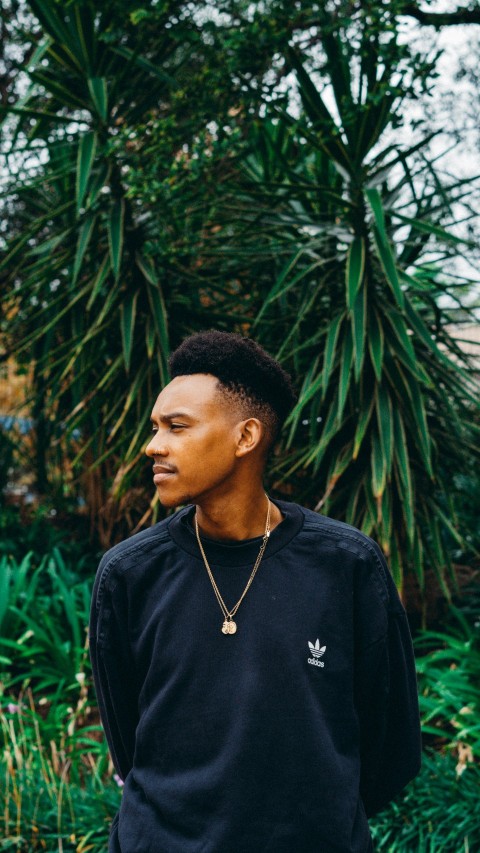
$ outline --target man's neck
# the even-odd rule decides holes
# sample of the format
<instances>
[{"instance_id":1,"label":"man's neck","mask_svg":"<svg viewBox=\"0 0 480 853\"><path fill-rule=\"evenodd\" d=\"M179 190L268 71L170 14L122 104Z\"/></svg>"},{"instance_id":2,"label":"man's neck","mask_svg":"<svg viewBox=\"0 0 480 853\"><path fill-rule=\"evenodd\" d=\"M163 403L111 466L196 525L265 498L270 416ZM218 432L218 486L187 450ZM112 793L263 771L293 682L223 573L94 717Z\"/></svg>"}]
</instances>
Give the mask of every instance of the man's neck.
<instances>
[{"instance_id":1,"label":"man's neck","mask_svg":"<svg viewBox=\"0 0 480 853\"><path fill-rule=\"evenodd\" d=\"M244 497L239 493L227 501L202 501L201 505L196 505L196 510L200 533L210 538L225 541L240 541L264 535L268 509L268 499L262 486ZM270 526L272 531L282 520L282 515L277 506L270 502Z\"/></svg>"}]
</instances>

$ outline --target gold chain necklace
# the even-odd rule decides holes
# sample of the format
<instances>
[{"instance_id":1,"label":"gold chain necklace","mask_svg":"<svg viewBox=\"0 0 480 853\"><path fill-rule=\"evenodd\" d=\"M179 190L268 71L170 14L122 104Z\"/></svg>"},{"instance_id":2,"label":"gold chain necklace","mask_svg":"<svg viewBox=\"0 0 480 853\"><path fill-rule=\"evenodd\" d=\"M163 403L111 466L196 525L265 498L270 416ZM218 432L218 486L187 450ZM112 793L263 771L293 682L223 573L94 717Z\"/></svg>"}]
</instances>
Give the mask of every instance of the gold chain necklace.
<instances>
[{"instance_id":1,"label":"gold chain necklace","mask_svg":"<svg viewBox=\"0 0 480 853\"><path fill-rule=\"evenodd\" d=\"M237 630L237 626L233 618L236 615L237 611L252 583L263 556L270 534L270 523L271 503L267 495L268 506L265 530L262 543L256 560L250 576L241 596L233 608L229 611L224 602L214 578L201 542L198 525L197 514L195 514L195 527L196 535L201 554L217 600L224 616L224 620L221 631L225 634L234 634Z\"/></svg>"}]
</instances>

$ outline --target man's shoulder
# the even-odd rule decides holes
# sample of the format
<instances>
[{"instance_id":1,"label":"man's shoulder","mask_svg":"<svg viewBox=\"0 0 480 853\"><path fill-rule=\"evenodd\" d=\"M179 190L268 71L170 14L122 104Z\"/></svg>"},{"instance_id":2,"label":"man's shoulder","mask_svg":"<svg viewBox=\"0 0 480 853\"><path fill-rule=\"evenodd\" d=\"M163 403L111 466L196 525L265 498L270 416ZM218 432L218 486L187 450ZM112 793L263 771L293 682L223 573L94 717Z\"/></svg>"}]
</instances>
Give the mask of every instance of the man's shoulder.
<instances>
[{"instance_id":1,"label":"man's shoulder","mask_svg":"<svg viewBox=\"0 0 480 853\"><path fill-rule=\"evenodd\" d=\"M112 546L104 555L101 562L104 564L117 563L128 559L135 556L161 547L163 543L170 541L170 536L168 530L168 525L169 519L164 519L151 527L143 530Z\"/></svg>"},{"instance_id":2,"label":"man's shoulder","mask_svg":"<svg viewBox=\"0 0 480 853\"><path fill-rule=\"evenodd\" d=\"M116 544L104 553L97 570L93 593L93 598L98 609L106 587L112 589L116 587L117 581L121 576L137 577L150 562L155 559L167 548L173 543L168 528L171 517L157 523L151 527L143 530Z\"/></svg>"},{"instance_id":3,"label":"man's shoulder","mask_svg":"<svg viewBox=\"0 0 480 853\"><path fill-rule=\"evenodd\" d=\"M312 538L316 551L342 551L363 564L367 564L371 572L375 575L374 582L378 583L384 599L389 582L389 573L383 553L377 543L369 536L352 525L321 514L305 507L301 506L301 510L304 516L304 522L302 528L302 534Z\"/></svg>"},{"instance_id":4,"label":"man's shoulder","mask_svg":"<svg viewBox=\"0 0 480 853\"><path fill-rule=\"evenodd\" d=\"M304 515L303 531L306 533L317 534L323 539L330 539L334 541L341 547L346 549L363 550L375 556L382 554L376 542L363 532L354 526L342 521L326 516L302 506L301 509Z\"/></svg>"}]
</instances>

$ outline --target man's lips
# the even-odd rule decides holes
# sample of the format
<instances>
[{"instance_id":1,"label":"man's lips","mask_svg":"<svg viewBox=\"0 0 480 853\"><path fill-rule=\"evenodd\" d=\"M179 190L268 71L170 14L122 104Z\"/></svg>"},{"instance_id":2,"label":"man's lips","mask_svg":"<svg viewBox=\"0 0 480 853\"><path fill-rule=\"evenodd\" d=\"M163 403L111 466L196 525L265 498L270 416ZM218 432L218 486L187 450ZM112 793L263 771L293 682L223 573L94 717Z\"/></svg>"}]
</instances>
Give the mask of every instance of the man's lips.
<instances>
[{"instance_id":1,"label":"man's lips","mask_svg":"<svg viewBox=\"0 0 480 853\"><path fill-rule=\"evenodd\" d=\"M153 469L154 475L153 480L155 484L161 483L165 478L170 476L175 473L176 469L170 466L166 465L154 464Z\"/></svg>"}]
</instances>

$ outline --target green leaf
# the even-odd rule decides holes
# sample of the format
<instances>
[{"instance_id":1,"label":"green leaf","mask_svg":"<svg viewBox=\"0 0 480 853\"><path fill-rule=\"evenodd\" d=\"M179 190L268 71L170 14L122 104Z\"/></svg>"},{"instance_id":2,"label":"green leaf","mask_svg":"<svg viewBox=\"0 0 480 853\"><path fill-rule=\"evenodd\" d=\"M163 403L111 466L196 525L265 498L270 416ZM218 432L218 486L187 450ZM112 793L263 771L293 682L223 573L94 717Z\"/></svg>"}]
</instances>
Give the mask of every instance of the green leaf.
<instances>
[{"instance_id":1,"label":"green leaf","mask_svg":"<svg viewBox=\"0 0 480 853\"><path fill-rule=\"evenodd\" d=\"M379 513L380 543L382 550L387 558L390 554L391 548L391 543L393 536L392 494L391 489L386 488L383 493L382 497L377 500L377 512Z\"/></svg>"},{"instance_id":2,"label":"green leaf","mask_svg":"<svg viewBox=\"0 0 480 853\"><path fill-rule=\"evenodd\" d=\"M91 179L87 197L86 205L90 207L95 203L102 188L108 184L111 172L111 165L107 162L99 162L94 174Z\"/></svg>"},{"instance_id":3,"label":"green leaf","mask_svg":"<svg viewBox=\"0 0 480 853\"><path fill-rule=\"evenodd\" d=\"M380 439L375 430L372 435L371 469L372 471L372 489L374 497L377 498L381 497L385 488L387 474L384 456Z\"/></svg>"},{"instance_id":4,"label":"green leaf","mask_svg":"<svg viewBox=\"0 0 480 853\"><path fill-rule=\"evenodd\" d=\"M280 273L272 288L266 297L253 323L253 329L259 324L267 310L274 301L281 299L281 297L290 292L294 292L294 287L301 281L312 273L317 268L323 264L323 259L317 260L306 268L302 268L293 278L287 278L298 261L306 253L303 247L293 258L289 259Z\"/></svg>"},{"instance_id":5,"label":"green leaf","mask_svg":"<svg viewBox=\"0 0 480 853\"><path fill-rule=\"evenodd\" d=\"M118 280L120 269L124 238L124 225L125 203L124 199L118 199L113 202L110 212L108 223L108 236L112 270L113 270L116 280Z\"/></svg>"},{"instance_id":6,"label":"green leaf","mask_svg":"<svg viewBox=\"0 0 480 853\"><path fill-rule=\"evenodd\" d=\"M427 423L424 400L419 388L418 383L415 378L407 373L404 376L406 385L409 387L413 411L416 418L417 429L416 436L420 446L425 466L429 476L433 479L434 475L432 466L431 455L431 442Z\"/></svg>"},{"instance_id":7,"label":"green leaf","mask_svg":"<svg viewBox=\"0 0 480 853\"><path fill-rule=\"evenodd\" d=\"M72 233L73 228L70 228L32 248L29 254L32 257L39 256L43 259L40 265L40 270L44 269L43 255L51 256L54 250L65 241L68 236ZM30 272L32 272L32 267L30 267Z\"/></svg>"},{"instance_id":8,"label":"green leaf","mask_svg":"<svg viewBox=\"0 0 480 853\"><path fill-rule=\"evenodd\" d=\"M309 401L316 395L322 384L322 374L318 374L307 386L304 381L301 393L295 406L289 415L287 423L292 423L296 426L298 422L298 418Z\"/></svg>"},{"instance_id":9,"label":"green leaf","mask_svg":"<svg viewBox=\"0 0 480 853\"><path fill-rule=\"evenodd\" d=\"M24 338L17 348L16 353L18 355L26 349L33 343L45 337L51 329L55 327L60 319L66 314L71 311L78 301L85 297L90 285L87 283L81 290L77 291L70 301L62 308L58 310L56 308L52 317L45 323L43 323L30 334Z\"/></svg>"},{"instance_id":10,"label":"green leaf","mask_svg":"<svg viewBox=\"0 0 480 853\"><path fill-rule=\"evenodd\" d=\"M148 298L150 305L158 342L157 355L159 362L160 377L162 384L168 383L168 373L167 362L170 349L168 327L168 318L163 296L162 288L151 259L137 253L136 260L136 264L146 279L149 284L147 291Z\"/></svg>"},{"instance_id":11,"label":"green leaf","mask_svg":"<svg viewBox=\"0 0 480 853\"><path fill-rule=\"evenodd\" d=\"M324 396L328 387L330 377L335 361L335 354L339 333L340 325L345 315L342 313L333 318L329 326L325 346L323 367L322 374L322 392Z\"/></svg>"},{"instance_id":12,"label":"green leaf","mask_svg":"<svg viewBox=\"0 0 480 853\"><path fill-rule=\"evenodd\" d=\"M363 487L362 481L359 482L354 484L350 491L345 516L346 523L355 526L358 522L358 508L361 501L361 494Z\"/></svg>"},{"instance_id":13,"label":"green leaf","mask_svg":"<svg viewBox=\"0 0 480 853\"><path fill-rule=\"evenodd\" d=\"M401 549L399 547L396 534L392 538L390 561L390 568L393 579L400 595L402 594L403 582L403 565Z\"/></svg>"},{"instance_id":14,"label":"green leaf","mask_svg":"<svg viewBox=\"0 0 480 853\"><path fill-rule=\"evenodd\" d=\"M360 377L363 365L365 346L366 318L366 287L363 286L356 297L352 313L352 329L355 359L354 366L355 379L358 381Z\"/></svg>"},{"instance_id":15,"label":"green leaf","mask_svg":"<svg viewBox=\"0 0 480 853\"><path fill-rule=\"evenodd\" d=\"M396 311L385 312L385 318L392 332L387 338L388 346L392 354L406 365L410 373L415 376L418 381L430 386L431 382L421 363L417 358L414 350L411 338L407 331L405 317Z\"/></svg>"},{"instance_id":16,"label":"green leaf","mask_svg":"<svg viewBox=\"0 0 480 853\"><path fill-rule=\"evenodd\" d=\"M350 441L346 446L341 449L332 460L329 470L326 489L322 497L315 507L315 511L318 511L327 504L330 496L334 490L338 481L349 465L352 458L351 453L352 449Z\"/></svg>"},{"instance_id":17,"label":"green leaf","mask_svg":"<svg viewBox=\"0 0 480 853\"><path fill-rule=\"evenodd\" d=\"M97 274L94 279L91 286L91 293L87 305L87 311L90 310L94 302L101 290L103 284L111 269L110 262L110 255L106 254L103 259L98 270Z\"/></svg>"},{"instance_id":18,"label":"green leaf","mask_svg":"<svg viewBox=\"0 0 480 853\"><path fill-rule=\"evenodd\" d=\"M0 628L1 630L2 623L9 604L9 592L11 576L12 572L10 567L8 558L4 555L0 561Z\"/></svg>"},{"instance_id":19,"label":"green leaf","mask_svg":"<svg viewBox=\"0 0 480 853\"><path fill-rule=\"evenodd\" d=\"M393 411L394 435L395 457L396 468L401 482L402 508L405 519L405 527L407 535L411 543L413 543L415 532L414 509L414 503L410 464L405 430L401 413L396 407Z\"/></svg>"},{"instance_id":20,"label":"green leaf","mask_svg":"<svg viewBox=\"0 0 480 853\"><path fill-rule=\"evenodd\" d=\"M61 83L50 74L39 70L30 73L32 81L42 87L56 99L62 107L69 107L73 109L88 109L88 101L75 94L72 90Z\"/></svg>"},{"instance_id":21,"label":"green leaf","mask_svg":"<svg viewBox=\"0 0 480 853\"><path fill-rule=\"evenodd\" d=\"M350 325L348 326L345 334L341 356L341 364L338 391L338 401L337 418L339 422L341 421L350 383L350 375L354 349L353 339Z\"/></svg>"},{"instance_id":22,"label":"green leaf","mask_svg":"<svg viewBox=\"0 0 480 853\"><path fill-rule=\"evenodd\" d=\"M380 382L382 378L384 346L384 332L376 310L369 315L368 334L368 345L372 363L377 381Z\"/></svg>"},{"instance_id":23,"label":"green leaf","mask_svg":"<svg viewBox=\"0 0 480 853\"><path fill-rule=\"evenodd\" d=\"M373 395L370 403L368 406L364 400L363 405L360 407L358 420L354 440L354 444L352 456L353 460L357 459L361 445L365 436L367 428L371 418L375 402L375 398Z\"/></svg>"},{"instance_id":24,"label":"green leaf","mask_svg":"<svg viewBox=\"0 0 480 853\"><path fill-rule=\"evenodd\" d=\"M167 84L169 88L175 90L179 88L178 82L169 74L160 67L151 62L143 56L139 55L130 49L124 46L112 45L112 52L117 54L125 58L140 68L145 70L163 82Z\"/></svg>"},{"instance_id":25,"label":"green leaf","mask_svg":"<svg viewBox=\"0 0 480 853\"><path fill-rule=\"evenodd\" d=\"M46 32L50 34L57 42L61 43L68 44L69 40L69 35L68 30L59 14L59 10L55 3L49 2L45 2L45 0L29 0L29 3L35 15L39 20L43 26Z\"/></svg>"},{"instance_id":26,"label":"green leaf","mask_svg":"<svg viewBox=\"0 0 480 853\"><path fill-rule=\"evenodd\" d=\"M338 397L335 397L323 424L322 434L320 440L308 454L305 459L305 465L314 463L314 471L317 471L322 461L324 453L333 437L338 431L337 417L338 405Z\"/></svg>"},{"instance_id":27,"label":"green leaf","mask_svg":"<svg viewBox=\"0 0 480 853\"><path fill-rule=\"evenodd\" d=\"M377 227L382 234L385 234L386 229L384 212L381 197L379 192L376 188L366 189L366 195L373 213Z\"/></svg>"},{"instance_id":28,"label":"green leaf","mask_svg":"<svg viewBox=\"0 0 480 853\"><path fill-rule=\"evenodd\" d=\"M465 238L461 238L456 236L437 225L427 222L427 221L405 216L393 210L391 212L392 217L400 220L406 224L410 225L413 229L421 232L434 235L450 243L465 245L471 248L476 246L476 242Z\"/></svg>"},{"instance_id":29,"label":"green leaf","mask_svg":"<svg viewBox=\"0 0 480 853\"><path fill-rule=\"evenodd\" d=\"M95 111L100 118L105 122L107 118L108 106L108 96L107 83L105 78L97 77L90 77L87 81L88 86L92 99Z\"/></svg>"},{"instance_id":30,"label":"green leaf","mask_svg":"<svg viewBox=\"0 0 480 853\"><path fill-rule=\"evenodd\" d=\"M285 427L289 426L290 428L286 441L286 447L290 447L297 429L300 417L304 407L308 401L319 389L319 379L321 381L321 374L318 376L319 355L317 355L311 362L304 376L301 388L298 397L298 401L288 416L285 422ZM317 391L309 392L314 383Z\"/></svg>"},{"instance_id":31,"label":"green leaf","mask_svg":"<svg viewBox=\"0 0 480 853\"><path fill-rule=\"evenodd\" d=\"M121 413L118 418L115 419L115 424L111 431L107 442L110 443L121 428L133 404L137 401L141 391L142 384L144 384L147 375L142 365L142 369L137 374L133 382L129 386L128 393Z\"/></svg>"},{"instance_id":32,"label":"green leaf","mask_svg":"<svg viewBox=\"0 0 480 853\"><path fill-rule=\"evenodd\" d=\"M76 195L77 213L82 205L95 156L97 138L95 132L88 132L81 137L78 149L76 181Z\"/></svg>"},{"instance_id":33,"label":"green leaf","mask_svg":"<svg viewBox=\"0 0 480 853\"><path fill-rule=\"evenodd\" d=\"M136 311L136 307L138 296L138 290L133 292L129 291L122 302L120 312L120 318L123 350L125 362L126 372L128 373L130 369L131 356L132 350Z\"/></svg>"},{"instance_id":34,"label":"green leaf","mask_svg":"<svg viewBox=\"0 0 480 853\"><path fill-rule=\"evenodd\" d=\"M393 450L393 416L391 399L385 385L381 383L376 396L376 408L378 429L384 458L387 477L391 469Z\"/></svg>"},{"instance_id":35,"label":"green leaf","mask_svg":"<svg viewBox=\"0 0 480 853\"><path fill-rule=\"evenodd\" d=\"M86 251L88 247L96 221L96 216L88 215L85 219L84 223L80 229L77 243L77 247L74 261L72 277L72 283L74 284L78 277Z\"/></svg>"},{"instance_id":36,"label":"green leaf","mask_svg":"<svg viewBox=\"0 0 480 853\"><path fill-rule=\"evenodd\" d=\"M394 412L397 405L407 418L411 411L413 423L410 427L410 433L421 453L423 463L430 477L433 477L430 442L423 399L415 376L410 373L405 372L401 365L392 361L386 369L390 384L397 397L397 401L394 405Z\"/></svg>"},{"instance_id":37,"label":"green leaf","mask_svg":"<svg viewBox=\"0 0 480 853\"><path fill-rule=\"evenodd\" d=\"M405 303L407 318L412 329L425 344L447 367L460 372L465 375L464 370L443 352L439 348L421 317L419 313L414 308L410 300L406 298Z\"/></svg>"},{"instance_id":38,"label":"green leaf","mask_svg":"<svg viewBox=\"0 0 480 853\"><path fill-rule=\"evenodd\" d=\"M155 347L155 342L156 338L155 333L155 326L150 317L147 317L146 321L145 330L145 341L148 359L150 360L152 359Z\"/></svg>"},{"instance_id":39,"label":"green leaf","mask_svg":"<svg viewBox=\"0 0 480 853\"><path fill-rule=\"evenodd\" d=\"M77 5L75 8L75 23L71 28L78 46L83 65L87 73L90 74L93 65L95 61L95 43L94 24L92 10L86 4L82 7Z\"/></svg>"},{"instance_id":40,"label":"green leaf","mask_svg":"<svg viewBox=\"0 0 480 853\"><path fill-rule=\"evenodd\" d=\"M346 268L346 283L347 305L349 311L353 307L357 293L361 287L365 268L365 242L363 238L359 237L355 237L351 244L348 252Z\"/></svg>"},{"instance_id":41,"label":"green leaf","mask_svg":"<svg viewBox=\"0 0 480 853\"><path fill-rule=\"evenodd\" d=\"M373 228L374 238L381 264L388 282L391 288L399 307L403 309L404 298L400 283L396 265L396 260L393 252L391 248L386 230L383 208L380 195L377 189L366 190L366 194L375 218L375 224Z\"/></svg>"},{"instance_id":42,"label":"green leaf","mask_svg":"<svg viewBox=\"0 0 480 853\"><path fill-rule=\"evenodd\" d=\"M418 530L414 529L413 546L413 562L415 575L417 579L421 593L423 594L425 590L425 578L423 545Z\"/></svg>"},{"instance_id":43,"label":"green leaf","mask_svg":"<svg viewBox=\"0 0 480 853\"><path fill-rule=\"evenodd\" d=\"M347 174L351 174L352 166L348 152L341 137L341 133L309 75L302 64L299 53L296 49L290 47L287 51L288 58L292 65L298 78L299 90L305 111L310 119L316 131L316 138L317 146L323 149Z\"/></svg>"},{"instance_id":44,"label":"green leaf","mask_svg":"<svg viewBox=\"0 0 480 853\"><path fill-rule=\"evenodd\" d=\"M363 505L364 513L360 529L367 535L371 535L373 532L376 525L376 509L371 488L371 483L369 479L365 481L365 491Z\"/></svg>"},{"instance_id":45,"label":"green leaf","mask_svg":"<svg viewBox=\"0 0 480 853\"><path fill-rule=\"evenodd\" d=\"M41 110L23 107L19 108L0 104L0 116L6 117L11 114L31 118L43 119L65 125L70 125L76 120L69 116L59 115L48 110Z\"/></svg>"},{"instance_id":46,"label":"green leaf","mask_svg":"<svg viewBox=\"0 0 480 853\"><path fill-rule=\"evenodd\" d=\"M150 408L145 412L139 423L136 431L133 435L130 443L125 454L125 462L128 463L132 456L136 455L139 441L146 433L146 427L149 422L150 413L151 409Z\"/></svg>"}]
</instances>

